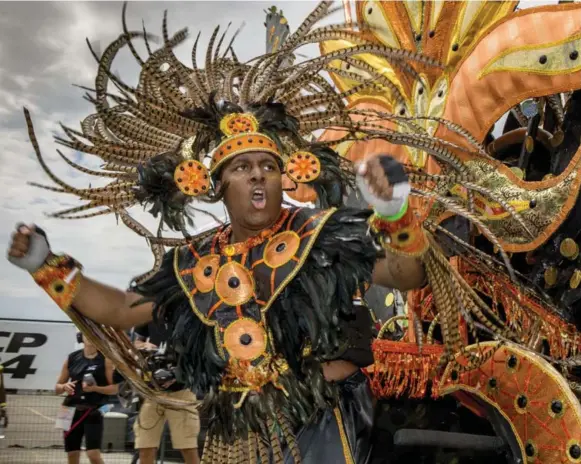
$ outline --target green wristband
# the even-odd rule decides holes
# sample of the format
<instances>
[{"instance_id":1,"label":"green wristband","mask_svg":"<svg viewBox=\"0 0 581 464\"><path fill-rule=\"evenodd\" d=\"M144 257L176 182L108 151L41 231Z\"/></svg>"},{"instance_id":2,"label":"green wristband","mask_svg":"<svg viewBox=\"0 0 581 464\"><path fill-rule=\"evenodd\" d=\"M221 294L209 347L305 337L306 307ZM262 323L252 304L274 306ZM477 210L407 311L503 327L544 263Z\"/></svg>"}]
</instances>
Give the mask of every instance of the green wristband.
<instances>
[{"instance_id":1,"label":"green wristband","mask_svg":"<svg viewBox=\"0 0 581 464\"><path fill-rule=\"evenodd\" d=\"M381 219L386 221L389 222L395 222L401 219L406 213L408 209L408 199L406 199L399 212L391 216L384 216L375 212L375 215Z\"/></svg>"}]
</instances>

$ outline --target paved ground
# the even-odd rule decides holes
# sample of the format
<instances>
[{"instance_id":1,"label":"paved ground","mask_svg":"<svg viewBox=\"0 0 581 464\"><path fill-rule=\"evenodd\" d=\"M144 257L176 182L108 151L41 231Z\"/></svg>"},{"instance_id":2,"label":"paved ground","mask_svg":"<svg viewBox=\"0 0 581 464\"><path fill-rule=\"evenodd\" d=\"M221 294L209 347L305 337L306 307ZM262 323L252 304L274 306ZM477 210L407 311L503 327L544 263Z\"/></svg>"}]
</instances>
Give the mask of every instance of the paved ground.
<instances>
[{"instance_id":1,"label":"paved ground","mask_svg":"<svg viewBox=\"0 0 581 464\"><path fill-rule=\"evenodd\" d=\"M35 463L50 464L63 464L67 463L65 454L63 450L47 450L43 449L23 450L10 449L6 450L2 449L0 452L0 463L5 464L31 464ZM105 464L131 464L131 455L128 453L103 453L103 459ZM83 455L81 459L81 464L89 464L89 460Z\"/></svg>"},{"instance_id":2,"label":"paved ground","mask_svg":"<svg viewBox=\"0 0 581 464\"><path fill-rule=\"evenodd\" d=\"M5 438L0 440L0 464L19 464L42 463L48 464L66 463L63 447L62 431L55 429L54 425L57 412L62 401L61 397L52 396L8 395L9 428L4 432ZM104 463L109 464L130 464L132 454L123 452L103 453ZM83 455L82 464L89 464L88 460ZM111 430L111 423L107 429ZM123 451L121 448L115 451Z\"/></svg>"}]
</instances>

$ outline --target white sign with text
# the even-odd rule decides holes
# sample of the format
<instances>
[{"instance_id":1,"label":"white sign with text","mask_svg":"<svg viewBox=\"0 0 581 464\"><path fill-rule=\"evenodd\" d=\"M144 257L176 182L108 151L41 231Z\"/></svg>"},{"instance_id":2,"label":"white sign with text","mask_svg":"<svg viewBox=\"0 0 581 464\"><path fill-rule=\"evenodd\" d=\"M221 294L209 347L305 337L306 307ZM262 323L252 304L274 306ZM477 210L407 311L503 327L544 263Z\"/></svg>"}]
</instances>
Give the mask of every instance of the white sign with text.
<instances>
[{"instance_id":1,"label":"white sign with text","mask_svg":"<svg viewBox=\"0 0 581 464\"><path fill-rule=\"evenodd\" d=\"M43 322L4 320L0 320L0 362L4 367L4 380L6 389L49 390L53 390L63 364L68 354L75 350L77 329L72 323L58 322Z\"/></svg>"}]
</instances>

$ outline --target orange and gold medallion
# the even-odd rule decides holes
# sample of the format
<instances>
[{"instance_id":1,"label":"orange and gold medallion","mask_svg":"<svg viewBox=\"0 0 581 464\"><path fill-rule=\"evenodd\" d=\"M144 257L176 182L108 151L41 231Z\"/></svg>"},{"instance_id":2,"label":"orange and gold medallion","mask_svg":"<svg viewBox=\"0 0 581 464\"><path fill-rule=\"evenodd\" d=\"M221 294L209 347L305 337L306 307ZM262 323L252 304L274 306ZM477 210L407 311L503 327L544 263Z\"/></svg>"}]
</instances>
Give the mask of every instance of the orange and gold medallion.
<instances>
[{"instance_id":1,"label":"orange and gold medallion","mask_svg":"<svg viewBox=\"0 0 581 464\"><path fill-rule=\"evenodd\" d=\"M300 246L301 240L298 234L293 231L284 231L272 237L272 238L266 246L264 252L264 260L265 264L272 268L277 268L282 266L291 260L296 254Z\"/></svg>"},{"instance_id":2,"label":"orange and gold medallion","mask_svg":"<svg viewBox=\"0 0 581 464\"><path fill-rule=\"evenodd\" d=\"M265 331L261 325L253 320L248 318L243 318L237 320L229 325L224 332L224 347L232 358L244 361L252 361L264 354L267 346L267 336Z\"/></svg>"},{"instance_id":3,"label":"orange and gold medallion","mask_svg":"<svg viewBox=\"0 0 581 464\"><path fill-rule=\"evenodd\" d=\"M250 271L237 262L231 261L221 267L218 271L216 278L215 291L219 298L228 306L237 306L245 304L253 297L255 288L254 279Z\"/></svg>"},{"instance_id":4,"label":"orange and gold medallion","mask_svg":"<svg viewBox=\"0 0 581 464\"><path fill-rule=\"evenodd\" d=\"M187 160L180 163L176 168L174 172L174 180L180 191L189 196L196 196L205 194L209 191L210 185L210 181L208 173L204 165L197 161L191 160Z\"/></svg>"},{"instance_id":5,"label":"orange and gold medallion","mask_svg":"<svg viewBox=\"0 0 581 464\"><path fill-rule=\"evenodd\" d=\"M286 163L286 175L295 182L300 183L312 182L318 178L321 172L321 163L317 156L309 152L303 151L299 151L292 154Z\"/></svg>"}]
</instances>

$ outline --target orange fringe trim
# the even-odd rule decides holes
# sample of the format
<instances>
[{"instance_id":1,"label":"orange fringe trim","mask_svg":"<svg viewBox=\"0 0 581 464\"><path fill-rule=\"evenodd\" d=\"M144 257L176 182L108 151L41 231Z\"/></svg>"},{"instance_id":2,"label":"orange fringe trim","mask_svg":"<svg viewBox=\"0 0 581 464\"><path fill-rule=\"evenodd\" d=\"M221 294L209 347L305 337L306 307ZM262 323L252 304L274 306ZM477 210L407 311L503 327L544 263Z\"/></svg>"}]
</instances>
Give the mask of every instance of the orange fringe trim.
<instances>
[{"instance_id":1,"label":"orange fringe trim","mask_svg":"<svg viewBox=\"0 0 581 464\"><path fill-rule=\"evenodd\" d=\"M374 341L372 345L375 361L373 365L365 370L370 380L371 389L377 398L398 398L404 395L409 398L421 398L425 397L429 383L432 382L431 396L435 399L438 395L438 383L434 371L443 353L443 345L424 345L420 353L418 344L380 339Z\"/></svg>"},{"instance_id":2,"label":"orange fringe trim","mask_svg":"<svg viewBox=\"0 0 581 464\"><path fill-rule=\"evenodd\" d=\"M551 357L561 359L578 355L581 351L581 336L575 326L565 321L558 315L545 306L537 299L517 289L512 282L502 276L493 274L484 275L468 271L466 266L462 273L467 282L476 290L492 299L492 308L498 315L497 306L501 304L505 314L507 325L513 330L525 338L538 336L535 331L539 331L540 338L546 340L549 344Z\"/></svg>"}]
</instances>

